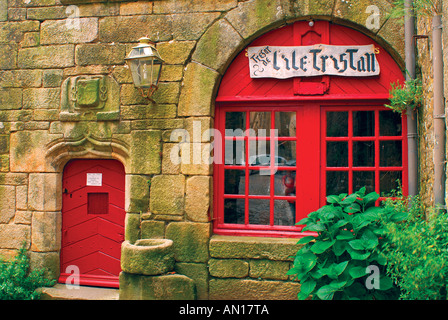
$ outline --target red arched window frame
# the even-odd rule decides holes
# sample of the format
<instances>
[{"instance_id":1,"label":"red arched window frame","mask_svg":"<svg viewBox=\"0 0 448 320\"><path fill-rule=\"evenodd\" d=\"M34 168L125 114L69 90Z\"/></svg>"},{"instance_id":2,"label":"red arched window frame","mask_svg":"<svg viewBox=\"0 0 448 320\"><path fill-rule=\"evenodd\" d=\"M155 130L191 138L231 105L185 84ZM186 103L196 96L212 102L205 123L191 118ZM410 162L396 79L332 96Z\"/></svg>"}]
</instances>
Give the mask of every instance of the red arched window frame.
<instances>
[{"instance_id":1,"label":"red arched window frame","mask_svg":"<svg viewBox=\"0 0 448 320\"><path fill-rule=\"evenodd\" d=\"M250 46L291 46L310 45L319 43L335 45L359 45L374 44L381 71L379 76L360 78L330 76L282 79L252 79L249 74L247 50L243 50L234 60L223 77L216 100L215 126L221 133L221 138L215 141L214 190L214 230L215 234L290 237L306 235L295 223L324 204L327 192L333 191L328 180L332 179L345 187L349 193L354 192L359 183L371 181L370 190L382 194L395 177L401 179L403 192L407 195L407 154L406 117L395 114L383 105L388 103L390 83L400 82L404 80L402 72L389 53L369 37L353 29L323 21L316 21L312 27L305 21L300 21L272 31L251 42ZM295 165L263 166L251 165L249 146L253 143L258 144L260 139L247 133L251 127L251 120L257 113L266 115L267 133L261 140L294 145ZM295 182L293 196L276 193L277 179L272 174L254 181L254 172L259 173L264 170L279 172L285 188L288 189L288 178L283 178L293 171ZM279 129L277 120L285 113L295 116L295 134L276 138L268 129ZM230 141L236 144L239 140L244 146L243 161L237 165L226 163L226 143ZM226 137L229 117L241 116L243 135L238 137ZM281 211L276 204L289 202L294 209L293 221L276 223ZM259 220L254 219L256 205L250 206L257 201L269 207L269 214L265 213ZM224 211L230 206L237 207L237 217L230 220ZM228 181L234 181L236 176L239 182L238 192L228 191ZM328 133L329 129L334 125L346 127L341 134ZM249 190L253 185L266 186L270 186L258 194ZM391 148L400 149L394 161L387 160L383 154L395 154ZM334 157L341 163L333 163L331 150L342 155ZM275 153L273 144L269 144L271 155ZM388 124L392 129L381 129Z\"/></svg>"}]
</instances>

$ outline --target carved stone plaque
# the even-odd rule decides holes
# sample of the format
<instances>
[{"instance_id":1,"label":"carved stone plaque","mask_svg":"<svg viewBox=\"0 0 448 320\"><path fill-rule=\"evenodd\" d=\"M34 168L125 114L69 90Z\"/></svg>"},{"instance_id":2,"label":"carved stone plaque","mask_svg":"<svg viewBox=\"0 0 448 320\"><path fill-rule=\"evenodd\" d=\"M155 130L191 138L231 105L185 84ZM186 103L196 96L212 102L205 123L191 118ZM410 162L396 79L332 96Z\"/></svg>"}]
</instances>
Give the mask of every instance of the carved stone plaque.
<instances>
[{"instance_id":1,"label":"carved stone plaque","mask_svg":"<svg viewBox=\"0 0 448 320\"><path fill-rule=\"evenodd\" d=\"M119 85L114 79L108 76L100 75L94 76L80 76L70 77L63 82L61 93L61 104L60 121L91 120L115 120L119 119Z\"/></svg>"}]
</instances>

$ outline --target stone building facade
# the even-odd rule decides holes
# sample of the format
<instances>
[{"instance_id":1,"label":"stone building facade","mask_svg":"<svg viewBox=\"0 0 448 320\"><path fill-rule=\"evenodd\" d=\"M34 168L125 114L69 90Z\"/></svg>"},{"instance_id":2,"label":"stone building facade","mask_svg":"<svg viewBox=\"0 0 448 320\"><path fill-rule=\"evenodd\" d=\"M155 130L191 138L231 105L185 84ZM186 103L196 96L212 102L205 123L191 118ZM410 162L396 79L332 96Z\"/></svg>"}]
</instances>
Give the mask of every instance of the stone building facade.
<instances>
[{"instance_id":1,"label":"stone building facade","mask_svg":"<svg viewBox=\"0 0 448 320\"><path fill-rule=\"evenodd\" d=\"M80 159L115 159L124 166L124 240L130 246L140 239L169 239L173 241L167 254L176 263L159 275L145 275L122 272L119 281L121 299L295 299L299 284L286 275L297 248L297 238L219 235L213 233L214 203L214 173L212 164L173 163L169 156L178 143L170 137L174 129L185 129L193 136L194 125L200 122L202 131L215 127L215 101L221 80L235 57L247 46L261 35L297 21L315 19L351 28L369 37L385 49L400 68L404 69L404 30L401 21L387 18L393 1L379 0L367 1L321 0L317 1L261 0L217 0L207 1L159 0L155 1L25 0L0 0L0 254L11 257L23 244L30 250L32 266L48 268L52 277L58 278L61 272L61 256L63 232L63 198L68 193L63 185L64 169L70 161ZM147 36L156 43L158 51L165 61L158 89L153 97L155 104L149 104L134 86L124 59L141 36ZM421 187L423 191L431 178L429 160L431 141L421 140ZM210 150L210 138L202 138L192 142L193 147L182 151L182 157L190 158L196 145L205 153ZM430 115L421 114L420 136L430 140ZM425 87L431 92L426 67L425 48L420 48Z\"/></svg>"}]
</instances>

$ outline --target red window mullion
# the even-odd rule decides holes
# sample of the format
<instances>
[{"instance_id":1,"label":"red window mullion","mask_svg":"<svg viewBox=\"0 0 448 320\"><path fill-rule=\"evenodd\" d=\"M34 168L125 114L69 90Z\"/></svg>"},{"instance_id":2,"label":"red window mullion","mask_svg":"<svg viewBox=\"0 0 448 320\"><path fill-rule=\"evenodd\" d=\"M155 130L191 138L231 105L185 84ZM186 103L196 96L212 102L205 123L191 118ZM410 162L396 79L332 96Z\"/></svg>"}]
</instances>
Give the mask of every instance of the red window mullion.
<instances>
[{"instance_id":1,"label":"red window mullion","mask_svg":"<svg viewBox=\"0 0 448 320\"><path fill-rule=\"evenodd\" d=\"M273 110L271 113L271 125L270 136L271 140L270 147L270 155L271 153L270 160L270 225L273 226L274 224L274 200L275 182L276 158L277 154L275 152L275 146L279 144L275 138L276 135L274 134L275 126L275 113Z\"/></svg>"},{"instance_id":2,"label":"red window mullion","mask_svg":"<svg viewBox=\"0 0 448 320\"><path fill-rule=\"evenodd\" d=\"M379 111L380 110L376 109L374 114L375 116L375 120L374 118L375 124L374 128L375 140L375 188L375 192L380 195L380 141L380 135L379 128L380 130L379 115Z\"/></svg>"},{"instance_id":3,"label":"red window mullion","mask_svg":"<svg viewBox=\"0 0 448 320\"><path fill-rule=\"evenodd\" d=\"M249 200L248 196L249 192L249 168L248 170L249 164L249 130L248 130L250 126L250 114L248 110L246 113L246 126L245 135L246 133L245 140L245 225L249 225Z\"/></svg>"},{"instance_id":4,"label":"red window mullion","mask_svg":"<svg viewBox=\"0 0 448 320\"><path fill-rule=\"evenodd\" d=\"M348 192L349 194L353 193L353 111L348 112L348 188Z\"/></svg>"}]
</instances>

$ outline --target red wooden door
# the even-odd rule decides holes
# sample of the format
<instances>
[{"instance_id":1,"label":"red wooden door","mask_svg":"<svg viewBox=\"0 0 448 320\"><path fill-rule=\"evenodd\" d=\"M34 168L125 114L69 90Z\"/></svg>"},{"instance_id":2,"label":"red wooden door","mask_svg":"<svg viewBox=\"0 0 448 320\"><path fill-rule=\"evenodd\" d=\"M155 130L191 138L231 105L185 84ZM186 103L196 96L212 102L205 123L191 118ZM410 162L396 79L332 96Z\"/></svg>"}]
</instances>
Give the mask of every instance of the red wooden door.
<instances>
[{"instance_id":1,"label":"red wooden door","mask_svg":"<svg viewBox=\"0 0 448 320\"><path fill-rule=\"evenodd\" d=\"M121 244L124 239L124 224L125 212L124 208L125 196L125 172L121 163L114 160L73 160L65 166L62 186L63 190L62 217L61 275L58 282L65 283L74 279L76 284L109 287L118 287L118 277L121 270L120 263ZM79 271L79 282L74 278Z\"/></svg>"}]
</instances>

